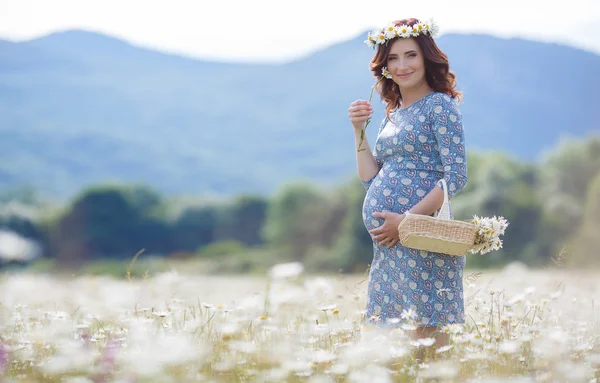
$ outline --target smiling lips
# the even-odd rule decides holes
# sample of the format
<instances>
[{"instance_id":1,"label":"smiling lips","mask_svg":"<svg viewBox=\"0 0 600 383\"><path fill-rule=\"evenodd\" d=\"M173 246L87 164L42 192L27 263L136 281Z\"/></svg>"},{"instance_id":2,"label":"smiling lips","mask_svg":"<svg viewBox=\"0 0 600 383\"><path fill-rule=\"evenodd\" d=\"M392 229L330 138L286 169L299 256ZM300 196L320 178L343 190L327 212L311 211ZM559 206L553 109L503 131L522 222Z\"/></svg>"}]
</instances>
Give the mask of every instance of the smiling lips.
<instances>
[{"instance_id":1,"label":"smiling lips","mask_svg":"<svg viewBox=\"0 0 600 383\"><path fill-rule=\"evenodd\" d=\"M412 73L408 73L408 74L397 75L397 77L405 79L404 78L410 77L408 76L412 75Z\"/></svg>"}]
</instances>

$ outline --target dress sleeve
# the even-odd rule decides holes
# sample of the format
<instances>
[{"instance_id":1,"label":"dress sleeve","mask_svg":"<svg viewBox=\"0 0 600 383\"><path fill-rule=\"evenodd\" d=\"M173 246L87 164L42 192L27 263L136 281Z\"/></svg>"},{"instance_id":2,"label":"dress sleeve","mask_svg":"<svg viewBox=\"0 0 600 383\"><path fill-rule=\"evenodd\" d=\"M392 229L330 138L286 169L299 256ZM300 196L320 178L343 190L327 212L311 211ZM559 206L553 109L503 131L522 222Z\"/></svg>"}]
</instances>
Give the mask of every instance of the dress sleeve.
<instances>
[{"instance_id":1,"label":"dress sleeve","mask_svg":"<svg viewBox=\"0 0 600 383\"><path fill-rule=\"evenodd\" d=\"M377 149L376 144L377 146L377 141L376 139L373 149L373 155L377 163L379 171L381 169L383 165L382 161L378 158ZM368 190L374 179L377 175L376 173L372 178L366 181L361 181L365 190ZM383 120L379 127L378 134L377 132L377 137L380 135L388 120L387 115Z\"/></svg>"},{"instance_id":2,"label":"dress sleeve","mask_svg":"<svg viewBox=\"0 0 600 383\"><path fill-rule=\"evenodd\" d=\"M453 100L449 96L445 95L441 99L436 99L431 106L430 113L433 123L433 129L436 140L441 162L440 168L443 172L448 189L449 198L451 198L461 191L467 184L468 180L467 175L467 162L462 115ZM438 181L437 185L442 189L442 183Z\"/></svg>"}]
</instances>

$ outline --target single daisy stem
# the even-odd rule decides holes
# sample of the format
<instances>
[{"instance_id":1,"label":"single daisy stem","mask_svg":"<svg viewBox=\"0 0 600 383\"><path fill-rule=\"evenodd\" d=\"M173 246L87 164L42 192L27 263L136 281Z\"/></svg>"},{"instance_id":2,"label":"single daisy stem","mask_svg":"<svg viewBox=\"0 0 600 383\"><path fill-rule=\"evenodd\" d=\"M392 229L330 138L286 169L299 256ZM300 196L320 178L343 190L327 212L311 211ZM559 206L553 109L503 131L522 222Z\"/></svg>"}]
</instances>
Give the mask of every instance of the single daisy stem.
<instances>
[{"instance_id":1,"label":"single daisy stem","mask_svg":"<svg viewBox=\"0 0 600 383\"><path fill-rule=\"evenodd\" d=\"M369 124L371 120L370 117L366 122L364 127L361 131L361 133L359 145L357 151L358 152L365 150L363 147L361 150L361 146L364 140L365 133L366 129ZM373 94L373 92L376 86L382 81L384 77L382 76L372 87L369 98L369 102L370 104Z\"/></svg>"}]
</instances>

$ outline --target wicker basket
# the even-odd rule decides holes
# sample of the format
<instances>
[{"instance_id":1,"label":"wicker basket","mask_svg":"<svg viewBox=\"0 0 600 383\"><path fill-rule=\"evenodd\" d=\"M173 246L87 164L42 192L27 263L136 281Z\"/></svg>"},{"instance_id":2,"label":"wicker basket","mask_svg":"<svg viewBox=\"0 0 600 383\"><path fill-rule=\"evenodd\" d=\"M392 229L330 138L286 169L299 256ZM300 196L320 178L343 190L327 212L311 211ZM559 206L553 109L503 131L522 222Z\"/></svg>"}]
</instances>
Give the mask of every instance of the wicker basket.
<instances>
[{"instance_id":1,"label":"wicker basket","mask_svg":"<svg viewBox=\"0 0 600 383\"><path fill-rule=\"evenodd\" d=\"M441 253L456 256L463 256L474 244L477 232L476 225L467 222L450 219L450 209L447 186L445 180L441 179L444 192L444 201L438 213L437 217L415 214L407 214L398 226L399 236L399 241L402 246L415 249Z\"/></svg>"}]
</instances>

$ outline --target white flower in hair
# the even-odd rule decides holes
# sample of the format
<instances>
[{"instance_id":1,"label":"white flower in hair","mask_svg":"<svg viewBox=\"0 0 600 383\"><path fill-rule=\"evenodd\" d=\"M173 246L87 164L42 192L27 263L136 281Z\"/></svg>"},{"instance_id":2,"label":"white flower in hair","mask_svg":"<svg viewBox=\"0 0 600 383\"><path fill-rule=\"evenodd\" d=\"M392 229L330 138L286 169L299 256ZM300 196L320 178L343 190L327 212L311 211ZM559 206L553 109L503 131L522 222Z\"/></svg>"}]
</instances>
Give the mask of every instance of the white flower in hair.
<instances>
[{"instance_id":1,"label":"white flower in hair","mask_svg":"<svg viewBox=\"0 0 600 383\"><path fill-rule=\"evenodd\" d=\"M438 35L439 33L439 27L432 18L425 23L425 29L428 34L432 37L434 37Z\"/></svg>"},{"instance_id":2,"label":"white flower in hair","mask_svg":"<svg viewBox=\"0 0 600 383\"><path fill-rule=\"evenodd\" d=\"M417 35L422 34L425 32L425 27L424 23L420 22L419 22L414 25L413 26L413 34Z\"/></svg>"},{"instance_id":3,"label":"white flower in hair","mask_svg":"<svg viewBox=\"0 0 600 383\"><path fill-rule=\"evenodd\" d=\"M422 22L420 21L411 26L406 24L399 26L393 24L390 24L380 30L369 32L367 40L363 41L370 47L375 48L379 45L385 44L389 41L396 38L405 38L416 37L420 35L428 35L434 38L439 32L439 28L435 22L432 19L426 22Z\"/></svg>"},{"instance_id":4,"label":"white flower in hair","mask_svg":"<svg viewBox=\"0 0 600 383\"><path fill-rule=\"evenodd\" d=\"M376 37L371 33L369 33L367 39L363 42L366 44L370 47L374 49L377 44Z\"/></svg>"},{"instance_id":5,"label":"white flower in hair","mask_svg":"<svg viewBox=\"0 0 600 383\"><path fill-rule=\"evenodd\" d=\"M403 25L399 27L398 30L400 36L405 38L407 37L411 37L411 36L413 32L413 28L411 26L405 25Z\"/></svg>"},{"instance_id":6,"label":"white flower in hair","mask_svg":"<svg viewBox=\"0 0 600 383\"><path fill-rule=\"evenodd\" d=\"M388 71L387 67L383 67L382 70L382 75L387 78L390 79L392 78L392 76L390 72Z\"/></svg>"},{"instance_id":7,"label":"white flower in hair","mask_svg":"<svg viewBox=\"0 0 600 383\"><path fill-rule=\"evenodd\" d=\"M391 39L397 37L397 29L395 25L391 24L384 29L384 34L387 40Z\"/></svg>"},{"instance_id":8,"label":"white flower in hair","mask_svg":"<svg viewBox=\"0 0 600 383\"><path fill-rule=\"evenodd\" d=\"M424 23L424 28L427 33L429 33L432 28L432 22L430 21L428 21Z\"/></svg>"}]
</instances>

